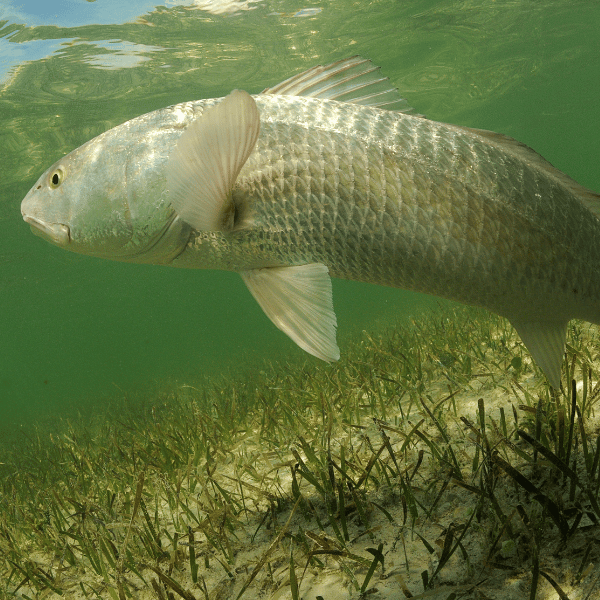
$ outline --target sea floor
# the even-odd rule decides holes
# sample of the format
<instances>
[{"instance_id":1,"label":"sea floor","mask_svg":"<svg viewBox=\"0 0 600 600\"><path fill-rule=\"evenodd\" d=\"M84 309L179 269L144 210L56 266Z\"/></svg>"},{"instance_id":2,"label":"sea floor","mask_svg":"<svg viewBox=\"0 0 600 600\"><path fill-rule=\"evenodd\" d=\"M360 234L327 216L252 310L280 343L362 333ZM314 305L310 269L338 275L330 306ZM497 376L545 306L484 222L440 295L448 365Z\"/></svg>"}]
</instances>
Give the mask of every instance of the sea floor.
<instances>
[{"instance_id":1,"label":"sea floor","mask_svg":"<svg viewBox=\"0 0 600 600\"><path fill-rule=\"evenodd\" d=\"M263 370L238 381L220 381L201 388L184 385L142 403L123 400L118 417L81 425L65 424L65 431L48 439L39 437L4 460L0 510L0 598L202 599L217 600L244 598L324 600L420 598L450 600L458 598L508 600L600 599L600 452L598 335L596 328L578 323L571 324L560 392L550 388L507 322L474 309L446 309L406 325L384 328L344 347L344 358L330 367L315 363L266 365Z\"/></svg>"}]
</instances>

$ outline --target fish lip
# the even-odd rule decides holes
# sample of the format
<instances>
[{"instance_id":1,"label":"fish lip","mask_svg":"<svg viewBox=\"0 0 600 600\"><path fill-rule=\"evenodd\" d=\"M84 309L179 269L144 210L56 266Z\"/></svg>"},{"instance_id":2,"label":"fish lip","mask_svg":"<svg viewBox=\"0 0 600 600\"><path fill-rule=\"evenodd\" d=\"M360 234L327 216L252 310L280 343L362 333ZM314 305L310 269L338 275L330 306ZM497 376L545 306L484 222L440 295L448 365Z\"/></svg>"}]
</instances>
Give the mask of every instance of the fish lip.
<instances>
[{"instance_id":1,"label":"fish lip","mask_svg":"<svg viewBox=\"0 0 600 600\"><path fill-rule=\"evenodd\" d=\"M39 219L27 215L23 215L24 221L29 224L33 233L38 236L54 244L61 246L65 246L69 244L71 240L69 227L60 223L47 223Z\"/></svg>"}]
</instances>

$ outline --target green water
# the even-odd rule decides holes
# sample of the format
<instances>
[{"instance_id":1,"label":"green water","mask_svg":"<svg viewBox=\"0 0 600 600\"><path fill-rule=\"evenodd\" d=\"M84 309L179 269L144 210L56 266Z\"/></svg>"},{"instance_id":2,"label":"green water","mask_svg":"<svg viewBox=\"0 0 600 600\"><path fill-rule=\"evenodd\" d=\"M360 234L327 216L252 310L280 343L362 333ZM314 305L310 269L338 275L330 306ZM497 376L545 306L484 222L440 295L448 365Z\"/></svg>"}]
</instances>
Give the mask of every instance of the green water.
<instances>
[{"instance_id":1,"label":"green water","mask_svg":"<svg viewBox=\"0 0 600 600\"><path fill-rule=\"evenodd\" d=\"M2 169L0 200L0 318L3 344L0 365L0 442L35 423L53 425L56 418L101 409L107 400L126 394L151 394L186 383L200 386L204 378L220 373L241 373L258 368L266 360L312 361L267 321L236 274L122 264L71 254L34 237L21 219L19 203L42 172L59 157L103 131L141 113L191 99L222 96L239 87L254 93L309 67L359 53L373 60L421 113L438 120L500 131L524 141L582 184L600 190L600 41L600 3L587 1L395 1L237 2L238 11L211 14L225 3L169 0L161 7L150 1L27 0L0 6L0 154ZM401 291L337 281L333 284L342 353L345 340L386 321L431 305L431 299Z\"/></svg>"}]
</instances>

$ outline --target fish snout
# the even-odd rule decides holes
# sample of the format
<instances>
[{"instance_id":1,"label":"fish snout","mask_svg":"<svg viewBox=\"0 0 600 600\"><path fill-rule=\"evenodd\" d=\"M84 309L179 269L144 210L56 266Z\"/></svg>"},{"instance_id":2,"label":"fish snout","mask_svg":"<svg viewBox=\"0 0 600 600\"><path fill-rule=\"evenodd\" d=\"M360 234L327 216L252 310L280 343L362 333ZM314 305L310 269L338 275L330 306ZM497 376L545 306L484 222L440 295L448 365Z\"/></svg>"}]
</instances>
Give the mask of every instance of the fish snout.
<instances>
[{"instance_id":1,"label":"fish snout","mask_svg":"<svg viewBox=\"0 0 600 600\"><path fill-rule=\"evenodd\" d=\"M33 233L38 236L58 246L67 246L71 240L69 227L60 223L47 223L37 218L23 214L24 221L29 224Z\"/></svg>"}]
</instances>

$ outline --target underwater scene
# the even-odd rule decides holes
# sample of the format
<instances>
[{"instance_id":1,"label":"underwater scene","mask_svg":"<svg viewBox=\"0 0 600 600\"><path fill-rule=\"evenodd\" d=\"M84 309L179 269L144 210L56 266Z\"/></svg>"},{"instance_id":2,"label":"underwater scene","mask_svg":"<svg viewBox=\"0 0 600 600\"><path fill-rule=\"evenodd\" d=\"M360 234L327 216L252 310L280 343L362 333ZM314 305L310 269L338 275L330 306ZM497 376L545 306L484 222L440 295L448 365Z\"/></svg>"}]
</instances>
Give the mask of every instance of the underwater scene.
<instances>
[{"instance_id":1,"label":"underwater scene","mask_svg":"<svg viewBox=\"0 0 600 600\"><path fill-rule=\"evenodd\" d=\"M152 0L21 0L0 4L0 227L1 311L4 345L0 367L0 598L139 599L292 599L600 599L600 348L595 271L600 181L600 3L579 1L394 1ZM319 171L336 184L388 218L389 172L403 181L396 188L427 198L422 225L453 233L471 220L460 208L479 200L487 220L481 239L497 234L499 253L515 268L489 275L480 256L469 276L432 266L439 254L412 252L394 260L396 279L386 276L386 237L365 240L327 231L327 210L311 205L305 221L297 198L299 176L279 193L261 156L287 157L299 172L313 149L320 158ZM501 202L481 190L509 189L529 189L534 203L500 228ZM181 103L188 104L159 114L142 144L145 122L106 134L112 144L70 152L127 121ZM285 228L320 216L320 235L284 248ZM566 281L557 295L542 285L529 289L535 255L547 266L546 281ZM271 228L239 251L230 242L266 224ZM281 135L295 118L293 135L269 146L264 140ZM142 217L134 259L129 254L131 232ZM361 258L378 247L384 248L380 262ZM161 199L144 215L144 202L153 192ZM274 197L290 214L268 213ZM227 173L217 185L198 174ZM415 141L404 148L388 129ZM467 202L461 192L475 186L480 193ZM360 212L356 209L345 224L353 231ZM229 148L238 158L216 164ZM565 245L572 262L557 263ZM328 160L322 140L336 149ZM385 184L372 183L378 167ZM121 169L136 151L142 158ZM369 161L369 182L359 165Z\"/></svg>"}]
</instances>

